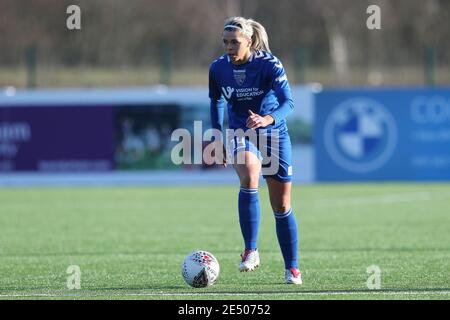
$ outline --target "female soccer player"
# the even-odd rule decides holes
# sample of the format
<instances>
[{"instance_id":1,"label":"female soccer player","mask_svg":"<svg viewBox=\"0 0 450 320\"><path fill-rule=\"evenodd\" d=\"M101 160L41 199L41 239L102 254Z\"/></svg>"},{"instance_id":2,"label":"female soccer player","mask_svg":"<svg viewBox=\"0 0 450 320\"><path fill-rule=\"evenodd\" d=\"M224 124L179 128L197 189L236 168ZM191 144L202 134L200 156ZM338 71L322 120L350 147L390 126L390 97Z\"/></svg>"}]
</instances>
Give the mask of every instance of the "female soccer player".
<instances>
[{"instance_id":1,"label":"female soccer player","mask_svg":"<svg viewBox=\"0 0 450 320\"><path fill-rule=\"evenodd\" d=\"M222 38L225 54L211 64L209 74L209 96L211 100L211 119L213 128L222 131L224 103L227 103L229 129L241 129L247 133L244 137L233 135L227 141L227 146L234 157L233 166L240 180L240 190L238 198L239 219L245 247L241 255L240 271L252 271L259 266L260 260L257 248L257 241L260 218L260 207L258 197L258 185L261 172L267 183L272 207L276 222L276 232L285 264L285 282L291 284L302 284L301 275L298 265L298 256L297 223L290 203L292 174L291 157L291 145L285 119L293 108L293 102L288 81L282 63L270 52L267 33L262 25L254 20L241 17L232 17L225 20ZM264 169L274 163L278 166L266 175ZM250 138L252 133L256 134L258 142ZM259 143L263 138L269 141L264 144ZM270 157L270 163L262 161ZM226 155L223 162L226 166ZM245 160L240 162L235 159Z\"/></svg>"}]
</instances>

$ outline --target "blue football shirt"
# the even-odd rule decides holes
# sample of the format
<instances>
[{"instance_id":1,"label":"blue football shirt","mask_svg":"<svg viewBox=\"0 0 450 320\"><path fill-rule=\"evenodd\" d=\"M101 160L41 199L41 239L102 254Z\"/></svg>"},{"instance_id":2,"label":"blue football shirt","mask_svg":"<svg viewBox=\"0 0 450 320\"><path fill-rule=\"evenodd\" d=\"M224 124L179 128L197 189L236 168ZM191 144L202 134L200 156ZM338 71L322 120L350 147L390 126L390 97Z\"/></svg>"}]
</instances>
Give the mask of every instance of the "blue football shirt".
<instances>
[{"instance_id":1,"label":"blue football shirt","mask_svg":"<svg viewBox=\"0 0 450 320\"><path fill-rule=\"evenodd\" d=\"M222 131L224 105L227 104L229 129L247 129L246 122L249 115L248 110L263 116L270 114L274 119L274 123L262 129L284 129L286 125L285 118L293 109L293 102L291 92L285 71L280 60L270 53L262 50L255 50L246 63L239 65L234 65L226 54L211 63L209 74L209 96L211 100L211 117L212 127Z\"/></svg>"}]
</instances>

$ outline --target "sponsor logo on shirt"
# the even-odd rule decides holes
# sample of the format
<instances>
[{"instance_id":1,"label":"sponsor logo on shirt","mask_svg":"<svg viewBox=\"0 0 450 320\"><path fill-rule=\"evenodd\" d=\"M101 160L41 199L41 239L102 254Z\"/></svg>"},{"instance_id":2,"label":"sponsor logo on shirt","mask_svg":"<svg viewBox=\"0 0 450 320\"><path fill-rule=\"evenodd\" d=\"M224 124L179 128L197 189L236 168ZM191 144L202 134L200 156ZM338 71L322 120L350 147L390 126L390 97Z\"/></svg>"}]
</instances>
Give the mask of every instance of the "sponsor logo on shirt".
<instances>
[{"instance_id":1,"label":"sponsor logo on shirt","mask_svg":"<svg viewBox=\"0 0 450 320\"><path fill-rule=\"evenodd\" d=\"M234 92L234 88L227 86L229 87L224 88L224 87L221 88L224 95L227 100L229 100L230 99L233 92Z\"/></svg>"},{"instance_id":2,"label":"sponsor logo on shirt","mask_svg":"<svg viewBox=\"0 0 450 320\"><path fill-rule=\"evenodd\" d=\"M255 97L257 97L264 94L264 90L263 90L259 88L252 87L254 88L240 88L236 89L229 86L227 87L222 87L222 92L226 99L230 100L233 93L234 92L236 92L236 97L237 101L240 101L251 100Z\"/></svg>"},{"instance_id":3,"label":"sponsor logo on shirt","mask_svg":"<svg viewBox=\"0 0 450 320\"><path fill-rule=\"evenodd\" d=\"M252 100L255 97L257 97L264 94L264 92L262 89L253 87L254 88L246 88L236 89L236 97L238 101L248 100Z\"/></svg>"}]
</instances>

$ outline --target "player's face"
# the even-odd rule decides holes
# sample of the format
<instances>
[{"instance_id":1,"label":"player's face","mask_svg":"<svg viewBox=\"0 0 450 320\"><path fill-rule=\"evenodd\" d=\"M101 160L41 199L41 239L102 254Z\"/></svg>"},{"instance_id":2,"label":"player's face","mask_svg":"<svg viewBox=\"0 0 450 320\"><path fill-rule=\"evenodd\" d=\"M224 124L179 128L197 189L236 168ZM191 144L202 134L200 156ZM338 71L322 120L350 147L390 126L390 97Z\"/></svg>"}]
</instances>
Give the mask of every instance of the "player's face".
<instances>
[{"instance_id":1,"label":"player's face","mask_svg":"<svg viewBox=\"0 0 450 320\"><path fill-rule=\"evenodd\" d=\"M226 53L229 57L232 63L236 63L237 64L241 62L246 61L249 56L250 56L250 52L251 40L244 36L238 31L229 31L225 30L223 33L223 45Z\"/></svg>"}]
</instances>

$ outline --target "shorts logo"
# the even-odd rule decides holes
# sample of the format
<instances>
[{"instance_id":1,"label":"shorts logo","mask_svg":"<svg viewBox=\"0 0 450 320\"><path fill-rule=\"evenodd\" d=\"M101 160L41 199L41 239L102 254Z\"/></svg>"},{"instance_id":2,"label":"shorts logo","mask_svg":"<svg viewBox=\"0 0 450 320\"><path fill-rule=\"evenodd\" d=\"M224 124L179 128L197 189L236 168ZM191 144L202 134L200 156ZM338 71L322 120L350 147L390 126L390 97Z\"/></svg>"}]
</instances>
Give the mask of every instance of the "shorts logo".
<instances>
[{"instance_id":1,"label":"shorts logo","mask_svg":"<svg viewBox=\"0 0 450 320\"><path fill-rule=\"evenodd\" d=\"M244 84L246 77L246 70L244 69L242 70L233 70L234 80L235 78L236 83L240 86L242 86Z\"/></svg>"},{"instance_id":2,"label":"shorts logo","mask_svg":"<svg viewBox=\"0 0 450 320\"><path fill-rule=\"evenodd\" d=\"M354 98L343 102L334 108L326 120L324 136L325 147L330 156L335 163L348 171L359 173L365 173L373 171L384 165L391 157L394 151L397 141L397 130L395 122L392 116L385 107L376 101L366 98Z\"/></svg>"},{"instance_id":3,"label":"shorts logo","mask_svg":"<svg viewBox=\"0 0 450 320\"><path fill-rule=\"evenodd\" d=\"M292 166L289 166L288 169L288 175L291 176L292 174Z\"/></svg>"}]
</instances>

